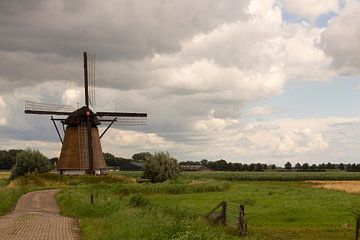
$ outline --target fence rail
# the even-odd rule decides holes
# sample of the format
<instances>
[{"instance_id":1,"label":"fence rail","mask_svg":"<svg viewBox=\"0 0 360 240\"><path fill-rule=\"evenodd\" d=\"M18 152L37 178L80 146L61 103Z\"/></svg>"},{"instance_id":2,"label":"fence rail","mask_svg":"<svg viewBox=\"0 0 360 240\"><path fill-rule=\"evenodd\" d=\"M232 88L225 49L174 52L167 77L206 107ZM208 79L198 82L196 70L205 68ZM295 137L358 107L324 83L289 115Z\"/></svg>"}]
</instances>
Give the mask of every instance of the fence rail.
<instances>
[{"instance_id":1,"label":"fence rail","mask_svg":"<svg viewBox=\"0 0 360 240\"><path fill-rule=\"evenodd\" d=\"M246 235L247 227L247 222L245 214L245 209L244 205L238 204L231 202L226 201L222 201L211 211L206 216L206 218L217 224L221 223L222 224L236 229L237 233L241 236L245 236Z\"/></svg>"}]
</instances>

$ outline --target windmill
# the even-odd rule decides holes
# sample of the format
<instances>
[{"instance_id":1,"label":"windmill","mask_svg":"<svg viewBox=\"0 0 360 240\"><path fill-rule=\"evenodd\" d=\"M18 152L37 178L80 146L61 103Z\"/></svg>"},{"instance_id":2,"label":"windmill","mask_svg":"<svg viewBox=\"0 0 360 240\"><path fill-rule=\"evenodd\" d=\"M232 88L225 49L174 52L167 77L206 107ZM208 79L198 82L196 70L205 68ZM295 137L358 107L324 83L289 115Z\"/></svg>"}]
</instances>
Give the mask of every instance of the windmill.
<instances>
[{"instance_id":1,"label":"windmill","mask_svg":"<svg viewBox=\"0 0 360 240\"><path fill-rule=\"evenodd\" d=\"M112 125L142 125L146 124L147 113L111 112L94 112L89 108L95 106L95 55L83 52L84 66L84 79L85 101L85 106L77 109L71 106L66 105L50 104L27 101L25 103L25 114L29 114L50 115L50 118L54 125L58 136L62 144L60 156L57 164L57 168L60 174L69 175L96 174L106 173L107 167L103 155L100 140ZM98 125L107 123L107 126L100 136ZM62 123L62 128L64 133L62 139L58 126L58 122ZM54 118L53 115L60 116L68 116L65 118Z\"/></svg>"}]
</instances>

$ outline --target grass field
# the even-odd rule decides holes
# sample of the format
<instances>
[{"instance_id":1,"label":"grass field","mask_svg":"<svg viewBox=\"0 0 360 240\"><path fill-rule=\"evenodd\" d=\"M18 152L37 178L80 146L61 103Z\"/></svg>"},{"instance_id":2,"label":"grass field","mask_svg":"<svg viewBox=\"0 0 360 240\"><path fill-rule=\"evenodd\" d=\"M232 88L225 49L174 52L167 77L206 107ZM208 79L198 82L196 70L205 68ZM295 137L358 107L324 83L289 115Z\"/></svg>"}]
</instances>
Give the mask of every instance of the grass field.
<instances>
[{"instance_id":1,"label":"grass field","mask_svg":"<svg viewBox=\"0 0 360 240\"><path fill-rule=\"evenodd\" d=\"M355 225L354 210L360 209L360 195L338 191L315 188L313 183L299 181L260 181L221 180L217 177L225 173L219 173L214 177L201 173L184 174L176 181L171 181L159 184L137 183L126 177L66 177L55 175L29 176L16 181L17 189L30 189L28 187L47 188L51 186L64 188L58 197L63 214L81 219L82 237L87 240L136 239L189 239L224 239L232 240L239 239L232 230L226 227L210 225L203 217L222 200L245 204L248 222L248 234L244 239L278 240L287 239L319 239L324 240L353 239ZM3 178L0 182L0 196L6 196L3 192L9 190L4 188L5 181ZM90 204L90 195L94 195L94 204Z\"/></svg>"},{"instance_id":2,"label":"grass field","mask_svg":"<svg viewBox=\"0 0 360 240\"><path fill-rule=\"evenodd\" d=\"M237 172L206 171L202 172L181 172L181 179L210 179L232 181L290 181L325 180L360 180L360 172L331 171L325 172L278 172L274 171L256 172ZM139 178L143 175L141 171L122 171L113 173L116 174L125 175L131 177Z\"/></svg>"}]
</instances>

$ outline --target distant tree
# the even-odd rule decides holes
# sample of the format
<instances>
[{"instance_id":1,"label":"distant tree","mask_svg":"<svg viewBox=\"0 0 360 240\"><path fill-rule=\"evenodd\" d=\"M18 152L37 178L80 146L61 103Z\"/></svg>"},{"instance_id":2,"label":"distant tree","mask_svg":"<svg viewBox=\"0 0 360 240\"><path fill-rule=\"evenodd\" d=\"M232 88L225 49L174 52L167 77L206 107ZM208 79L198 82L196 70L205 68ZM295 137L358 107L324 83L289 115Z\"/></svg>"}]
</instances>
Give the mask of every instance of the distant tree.
<instances>
[{"instance_id":1,"label":"distant tree","mask_svg":"<svg viewBox=\"0 0 360 240\"><path fill-rule=\"evenodd\" d=\"M15 165L16 161L16 155L20 152L24 150L18 150L12 149L10 150L0 150L0 169L9 170Z\"/></svg>"},{"instance_id":2,"label":"distant tree","mask_svg":"<svg viewBox=\"0 0 360 240\"><path fill-rule=\"evenodd\" d=\"M201 163L201 165L207 166L208 162L208 160L206 159L202 159L200 163Z\"/></svg>"},{"instance_id":3,"label":"distant tree","mask_svg":"<svg viewBox=\"0 0 360 240\"><path fill-rule=\"evenodd\" d=\"M335 169L335 165L330 163L329 161L326 165L326 168L329 169Z\"/></svg>"},{"instance_id":4,"label":"distant tree","mask_svg":"<svg viewBox=\"0 0 360 240\"><path fill-rule=\"evenodd\" d=\"M273 170L277 169L276 168L276 165L275 164L271 164L270 168Z\"/></svg>"},{"instance_id":5,"label":"distant tree","mask_svg":"<svg viewBox=\"0 0 360 240\"><path fill-rule=\"evenodd\" d=\"M153 155L149 152L139 152L141 153L137 153L132 156L132 159L135 161L144 161L152 156Z\"/></svg>"},{"instance_id":6,"label":"distant tree","mask_svg":"<svg viewBox=\"0 0 360 240\"><path fill-rule=\"evenodd\" d=\"M108 166L115 166L116 158L113 154L106 152L108 153L105 153L103 154L104 158L105 161Z\"/></svg>"},{"instance_id":7,"label":"distant tree","mask_svg":"<svg viewBox=\"0 0 360 240\"><path fill-rule=\"evenodd\" d=\"M318 168L316 164L312 164L310 167L310 169L315 170Z\"/></svg>"},{"instance_id":8,"label":"distant tree","mask_svg":"<svg viewBox=\"0 0 360 240\"><path fill-rule=\"evenodd\" d=\"M284 169L291 170L292 168L292 166L290 162L286 162L284 166L286 168Z\"/></svg>"},{"instance_id":9,"label":"distant tree","mask_svg":"<svg viewBox=\"0 0 360 240\"><path fill-rule=\"evenodd\" d=\"M318 169L323 170L327 169L326 168L326 165L323 163L318 165Z\"/></svg>"},{"instance_id":10,"label":"distant tree","mask_svg":"<svg viewBox=\"0 0 360 240\"><path fill-rule=\"evenodd\" d=\"M148 179L152 182L162 182L171 179L176 178L179 172L179 167L176 159L170 156L169 153L162 152L158 152L153 155L145 160L144 171L144 178Z\"/></svg>"},{"instance_id":11,"label":"distant tree","mask_svg":"<svg viewBox=\"0 0 360 240\"><path fill-rule=\"evenodd\" d=\"M338 167L339 169L343 171L344 169L345 171L345 165L342 163L340 163Z\"/></svg>"},{"instance_id":12,"label":"distant tree","mask_svg":"<svg viewBox=\"0 0 360 240\"><path fill-rule=\"evenodd\" d=\"M255 163L254 171L264 171L264 169L263 164L259 163L257 163L256 165Z\"/></svg>"},{"instance_id":13,"label":"distant tree","mask_svg":"<svg viewBox=\"0 0 360 240\"><path fill-rule=\"evenodd\" d=\"M298 170L302 168L301 164L298 162L295 164L295 169L299 169Z\"/></svg>"},{"instance_id":14,"label":"distant tree","mask_svg":"<svg viewBox=\"0 0 360 240\"><path fill-rule=\"evenodd\" d=\"M308 163L304 163L302 166L303 171L304 170L308 170L309 168L309 164Z\"/></svg>"},{"instance_id":15,"label":"distant tree","mask_svg":"<svg viewBox=\"0 0 360 240\"><path fill-rule=\"evenodd\" d=\"M52 167L47 157L46 157L37 150L34 150L28 149L26 150L18 153L16 157L16 162L13 168L12 167L10 178L13 179L19 176L34 172L39 173L49 172L50 171Z\"/></svg>"}]
</instances>

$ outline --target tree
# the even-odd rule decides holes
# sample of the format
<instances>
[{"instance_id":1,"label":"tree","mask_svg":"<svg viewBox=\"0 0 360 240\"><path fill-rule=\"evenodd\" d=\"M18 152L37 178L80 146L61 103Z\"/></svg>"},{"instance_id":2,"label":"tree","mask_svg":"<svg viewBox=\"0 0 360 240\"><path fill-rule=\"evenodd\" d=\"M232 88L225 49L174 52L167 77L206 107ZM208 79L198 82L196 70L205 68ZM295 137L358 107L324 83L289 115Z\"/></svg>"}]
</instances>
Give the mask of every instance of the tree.
<instances>
[{"instance_id":1,"label":"tree","mask_svg":"<svg viewBox=\"0 0 360 240\"><path fill-rule=\"evenodd\" d=\"M132 159L135 161L144 161L152 156L152 154L148 152L139 152L141 153L137 153L132 156Z\"/></svg>"},{"instance_id":2,"label":"tree","mask_svg":"<svg viewBox=\"0 0 360 240\"><path fill-rule=\"evenodd\" d=\"M301 169L302 167L300 163L298 161L295 165L295 169Z\"/></svg>"},{"instance_id":3,"label":"tree","mask_svg":"<svg viewBox=\"0 0 360 240\"><path fill-rule=\"evenodd\" d=\"M292 166L290 162L286 162L284 166L286 168L284 169L291 170L292 168Z\"/></svg>"},{"instance_id":4,"label":"tree","mask_svg":"<svg viewBox=\"0 0 360 240\"><path fill-rule=\"evenodd\" d=\"M12 149L10 150L0 150L0 169L10 170L15 165L16 159L16 155L20 152L24 150L18 150Z\"/></svg>"},{"instance_id":5,"label":"tree","mask_svg":"<svg viewBox=\"0 0 360 240\"><path fill-rule=\"evenodd\" d=\"M39 173L49 172L50 171L52 167L47 157L46 157L37 150L34 150L28 149L26 150L18 153L16 157L16 162L13 168L12 167L10 178L13 179L19 176L25 175L25 174L34 172Z\"/></svg>"},{"instance_id":6,"label":"tree","mask_svg":"<svg viewBox=\"0 0 360 240\"><path fill-rule=\"evenodd\" d=\"M114 166L116 161L116 157L113 154L109 153L103 153L104 159L107 165L110 166Z\"/></svg>"},{"instance_id":7,"label":"tree","mask_svg":"<svg viewBox=\"0 0 360 240\"><path fill-rule=\"evenodd\" d=\"M338 167L339 169L343 171L344 169L345 171L345 165L342 163L340 163Z\"/></svg>"},{"instance_id":8,"label":"tree","mask_svg":"<svg viewBox=\"0 0 360 240\"><path fill-rule=\"evenodd\" d=\"M179 172L179 168L178 165L177 160L169 155L169 153L162 152L158 152L153 155L145 160L144 171L144 178L148 179L152 182L162 182L171 179L176 178Z\"/></svg>"},{"instance_id":9,"label":"tree","mask_svg":"<svg viewBox=\"0 0 360 240\"><path fill-rule=\"evenodd\" d=\"M309 168L309 164L308 163L304 163L302 166L303 171L304 170L308 170Z\"/></svg>"},{"instance_id":10,"label":"tree","mask_svg":"<svg viewBox=\"0 0 360 240\"><path fill-rule=\"evenodd\" d=\"M206 159L202 159L200 163L201 163L201 165L207 166L208 162L208 160Z\"/></svg>"}]
</instances>

